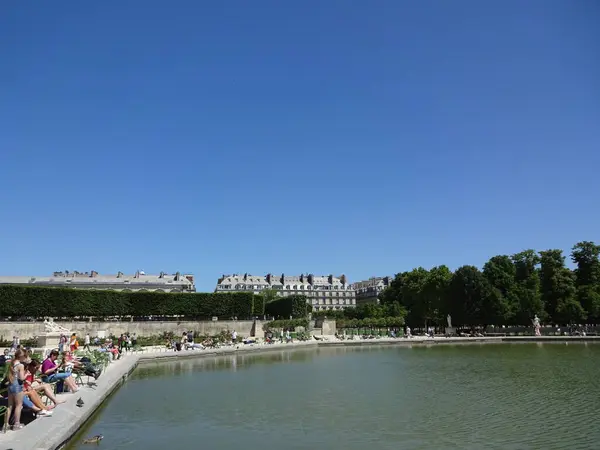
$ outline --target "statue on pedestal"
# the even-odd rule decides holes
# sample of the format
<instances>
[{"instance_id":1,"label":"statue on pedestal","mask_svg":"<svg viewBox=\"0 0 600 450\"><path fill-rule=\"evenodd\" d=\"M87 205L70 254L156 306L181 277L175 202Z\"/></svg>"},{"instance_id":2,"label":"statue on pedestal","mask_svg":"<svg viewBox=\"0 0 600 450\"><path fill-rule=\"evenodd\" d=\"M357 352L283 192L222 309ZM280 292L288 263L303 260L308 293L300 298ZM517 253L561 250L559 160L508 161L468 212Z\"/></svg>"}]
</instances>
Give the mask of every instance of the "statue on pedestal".
<instances>
[{"instance_id":1,"label":"statue on pedestal","mask_svg":"<svg viewBox=\"0 0 600 450\"><path fill-rule=\"evenodd\" d=\"M537 315L536 314L532 320L535 332L535 336L541 336L540 327L541 329L540 322L540 321Z\"/></svg>"},{"instance_id":2,"label":"statue on pedestal","mask_svg":"<svg viewBox=\"0 0 600 450\"><path fill-rule=\"evenodd\" d=\"M447 316L447 322L448 328L452 328L451 316L449 313Z\"/></svg>"},{"instance_id":3,"label":"statue on pedestal","mask_svg":"<svg viewBox=\"0 0 600 450\"><path fill-rule=\"evenodd\" d=\"M52 320L54 319L47 320L49 319L45 319L44 322L45 332L48 333L70 333L70 330L69 330L64 327L58 325Z\"/></svg>"}]
</instances>

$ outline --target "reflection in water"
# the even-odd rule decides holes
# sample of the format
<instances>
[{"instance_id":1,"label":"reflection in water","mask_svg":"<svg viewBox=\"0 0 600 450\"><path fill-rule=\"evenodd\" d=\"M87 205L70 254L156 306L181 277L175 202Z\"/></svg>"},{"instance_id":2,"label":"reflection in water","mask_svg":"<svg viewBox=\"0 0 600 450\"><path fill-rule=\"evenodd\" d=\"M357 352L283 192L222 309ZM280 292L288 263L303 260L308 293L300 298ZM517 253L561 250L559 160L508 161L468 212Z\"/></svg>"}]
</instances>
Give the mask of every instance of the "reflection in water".
<instances>
[{"instance_id":1,"label":"reflection in water","mask_svg":"<svg viewBox=\"0 0 600 450\"><path fill-rule=\"evenodd\" d=\"M160 450L175 447L239 450L262 450L266 447L297 449L311 448L355 450L374 449L531 449L596 448L600 438L600 429L595 422L600 410L600 385L597 381L600 358L600 344L530 344L464 345L441 345L402 347L341 347L212 357L141 365L90 425L71 445L71 449L82 449L81 436L104 434L103 447L115 450Z\"/></svg>"},{"instance_id":2,"label":"reflection in water","mask_svg":"<svg viewBox=\"0 0 600 450\"><path fill-rule=\"evenodd\" d=\"M249 369L253 365L264 364L287 363L295 363L309 360L314 358L319 354L315 350L291 350L273 351L257 354L246 354L242 353L230 355L199 358L196 359L192 358L181 360L165 362L166 361L148 362L141 363L132 375L131 379L139 379L152 378L157 376L172 375L202 371L217 371L228 370L233 371ZM348 350L346 349L334 349L337 350Z\"/></svg>"}]
</instances>

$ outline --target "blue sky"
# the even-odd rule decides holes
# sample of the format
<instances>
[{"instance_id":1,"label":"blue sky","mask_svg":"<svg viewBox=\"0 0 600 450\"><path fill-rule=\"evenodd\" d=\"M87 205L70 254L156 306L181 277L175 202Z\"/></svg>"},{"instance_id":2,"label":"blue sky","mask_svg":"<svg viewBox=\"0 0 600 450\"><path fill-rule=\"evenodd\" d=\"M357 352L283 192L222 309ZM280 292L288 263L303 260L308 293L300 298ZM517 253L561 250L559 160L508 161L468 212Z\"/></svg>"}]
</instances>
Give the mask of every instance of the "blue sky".
<instances>
[{"instance_id":1,"label":"blue sky","mask_svg":"<svg viewBox=\"0 0 600 450\"><path fill-rule=\"evenodd\" d=\"M59 270L194 272L199 290L212 290L220 273L345 273L352 281L375 275L392 274L418 266L483 264L489 256L526 249L569 248L579 240L599 240L600 88L600 5L594 1L543 0L490 2L473 1L286 1L170 2L142 0L117 2L7 2L0 10L0 248L1 275L44 275Z\"/></svg>"}]
</instances>

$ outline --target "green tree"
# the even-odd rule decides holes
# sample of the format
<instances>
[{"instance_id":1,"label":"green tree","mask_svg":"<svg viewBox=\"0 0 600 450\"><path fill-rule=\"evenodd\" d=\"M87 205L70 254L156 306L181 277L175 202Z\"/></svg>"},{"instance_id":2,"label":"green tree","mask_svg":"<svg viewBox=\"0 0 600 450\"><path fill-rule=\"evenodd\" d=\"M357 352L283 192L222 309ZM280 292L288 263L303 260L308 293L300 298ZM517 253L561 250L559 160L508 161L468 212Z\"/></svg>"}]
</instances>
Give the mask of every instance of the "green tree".
<instances>
[{"instance_id":1,"label":"green tree","mask_svg":"<svg viewBox=\"0 0 600 450\"><path fill-rule=\"evenodd\" d=\"M600 319L600 247L593 242L588 241L584 241L576 244L573 248L571 254L572 261L576 264L577 268L575 269L577 292L576 296L581 305L588 313L587 321L596 322Z\"/></svg>"},{"instance_id":2,"label":"green tree","mask_svg":"<svg viewBox=\"0 0 600 450\"><path fill-rule=\"evenodd\" d=\"M483 274L477 267L471 266L461 266L453 275L448 290L449 300L447 304L448 311L452 316L454 322L459 325L468 325L473 326L478 325L499 324L503 321L503 309L502 300L498 290L493 288Z\"/></svg>"},{"instance_id":3,"label":"green tree","mask_svg":"<svg viewBox=\"0 0 600 450\"><path fill-rule=\"evenodd\" d=\"M447 298L449 286L452 279L452 273L447 266L443 265L433 268L427 273L422 290L421 298L422 304L422 314L425 321L425 328L427 328L429 322L433 322L437 324L444 323L444 304Z\"/></svg>"},{"instance_id":4,"label":"green tree","mask_svg":"<svg viewBox=\"0 0 600 450\"><path fill-rule=\"evenodd\" d=\"M484 265L483 272L484 275L492 287L498 290L498 295L500 295L504 311L504 321L512 324L519 308L519 299L517 294L516 269L514 262L508 255L498 255L493 257Z\"/></svg>"},{"instance_id":5,"label":"green tree","mask_svg":"<svg viewBox=\"0 0 600 450\"><path fill-rule=\"evenodd\" d=\"M585 314L583 309L576 299L575 276L569 269L564 266L564 262L565 258L562 254L562 250L554 249L540 252L540 257L541 267L540 271L541 295L549 319L554 323L570 323L581 320L581 314Z\"/></svg>"},{"instance_id":6,"label":"green tree","mask_svg":"<svg viewBox=\"0 0 600 450\"><path fill-rule=\"evenodd\" d=\"M544 319L546 315L545 313L540 291L540 279L537 268L539 261L539 257L534 250L527 250L511 256L515 266L516 273L515 277L516 281L516 290L515 294L518 299L518 306L513 316L513 322L523 325L530 325L533 317L537 314L540 318Z\"/></svg>"},{"instance_id":7,"label":"green tree","mask_svg":"<svg viewBox=\"0 0 600 450\"><path fill-rule=\"evenodd\" d=\"M400 273L396 274L390 285L381 292L378 297L380 304L388 304L397 303L401 305L405 304L403 301L402 295L404 284L404 273Z\"/></svg>"},{"instance_id":8,"label":"green tree","mask_svg":"<svg viewBox=\"0 0 600 450\"><path fill-rule=\"evenodd\" d=\"M433 313L430 305L424 295L426 281L429 274L426 269L419 267L409 272L405 272L402 276L403 284L401 298L402 304L406 309L408 313L406 319L407 323L414 327L419 327L427 324L427 320L431 317Z\"/></svg>"},{"instance_id":9,"label":"green tree","mask_svg":"<svg viewBox=\"0 0 600 450\"><path fill-rule=\"evenodd\" d=\"M279 298L278 291L274 289L265 289L261 291L260 295L262 295L265 305L269 303L278 299Z\"/></svg>"}]
</instances>

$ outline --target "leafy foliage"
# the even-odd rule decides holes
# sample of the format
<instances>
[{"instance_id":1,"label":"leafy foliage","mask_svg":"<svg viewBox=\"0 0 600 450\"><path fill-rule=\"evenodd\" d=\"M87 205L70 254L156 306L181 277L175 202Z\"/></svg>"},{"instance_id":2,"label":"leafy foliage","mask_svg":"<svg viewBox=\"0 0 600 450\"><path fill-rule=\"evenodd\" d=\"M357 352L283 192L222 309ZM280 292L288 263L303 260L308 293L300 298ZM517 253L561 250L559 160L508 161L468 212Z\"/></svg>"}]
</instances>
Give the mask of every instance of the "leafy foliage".
<instances>
[{"instance_id":1,"label":"leafy foliage","mask_svg":"<svg viewBox=\"0 0 600 450\"><path fill-rule=\"evenodd\" d=\"M169 293L90 290L66 288L38 287L11 285L0 285L0 317L67 317L148 316L159 316L178 315L190 318L209 318L213 317L226 318L237 317L241 319L248 318L262 313L262 298L251 293Z\"/></svg>"},{"instance_id":2,"label":"leafy foliage","mask_svg":"<svg viewBox=\"0 0 600 450\"><path fill-rule=\"evenodd\" d=\"M367 322L372 319L385 319L385 323L389 322L391 325L381 325L382 327L389 326L403 326L405 322L405 318L407 313L405 308L397 302L393 302L386 304L370 304L360 305L355 308L348 308L343 310L329 311L319 311L312 315L315 317L326 317L337 321L337 327L345 327L350 328L375 326Z\"/></svg>"},{"instance_id":3,"label":"leafy foliage","mask_svg":"<svg viewBox=\"0 0 600 450\"><path fill-rule=\"evenodd\" d=\"M313 308L307 303L307 297L303 295L291 295L275 299L265 304L265 313L270 316L283 319L296 318L306 318Z\"/></svg>"},{"instance_id":4,"label":"leafy foliage","mask_svg":"<svg viewBox=\"0 0 600 450\"><path fill-rule=\"evenodd\" d=\"M379 296L381 305L397 304L406 311L406 323L413 327L426 327L430 324L446 326L446 315L450 313L454 325L461 326L496 325L529 325L536 314L544 321L559 324L582 323L597 323L600 319L600 247L592 242L585 241L577 244L572 248L571 257L576 266L575 271L565 267L561 250L548 250L540 252L526 250L510 256L502 255L493 256L484 266L482 271L473 266L462 266L453 273L444 265L428 270L421 267L410 271L397 274L391 284ZM379 315L369 315L375 319Z\"/></svg>"},{"instance_id":5,"label":"leafy foliage","mask_svg":"<svg viewBox=\"0 0 600 450\"><path fill-rule=\"evenodd\" d=\"M349 328L375 328L398 327L402 327L406 324L403 316L386 316L384 317L369 317L361 319L353 318L355 319L339 319L335 322L338 329Z\"/></svg>"}]
</instances>

